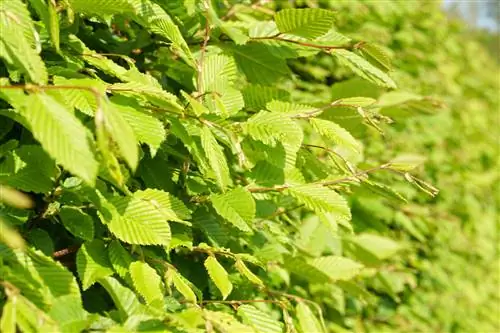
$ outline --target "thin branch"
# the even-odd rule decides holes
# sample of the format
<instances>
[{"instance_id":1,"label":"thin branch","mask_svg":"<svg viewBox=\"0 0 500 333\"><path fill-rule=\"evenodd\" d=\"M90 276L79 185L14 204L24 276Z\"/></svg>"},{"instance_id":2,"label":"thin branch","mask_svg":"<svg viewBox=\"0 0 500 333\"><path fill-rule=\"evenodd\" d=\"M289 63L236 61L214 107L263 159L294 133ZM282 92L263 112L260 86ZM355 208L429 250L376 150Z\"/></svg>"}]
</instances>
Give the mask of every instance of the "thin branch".
<instances>
[{"instance_id":1,"label":"thin branch","mask_svg":"<svg viewBox=\"0 0 500 333\"><path fill-rule=\"evenodd\" d=\"M75 252L80 248L80 245L75 245L67 248L61 249L63 250L55 251L52 255L52 257L57 258L62 257Z\"/></svg>"},{"instance_id":2,"label":"thin branch","mask_svg":"<svg viewBox=\"0 0 500 333\"><path fill-rule=\"evenodd\" d=\"M277 304L281 306L283 305L283 302L279 301L273 300L255 299L257 300L231 300L227 301L221 300L204 300L196 303L199 304L225 304L236 305L248 303L270 303ZM185 300L181 300L178 302L183 303L192 303L192 302Z\"/></svg>"},{"instance_id":3,"label":"thin branch","mask_svg":"<svg viewBox=\"0 0 500 333\"><path fill-rule=\"evenodd\" d=\"M359 180L360 176L364 176L376 171L383 170L388 170L392 171L394 170L389 168L390 164L386 164L358 172L353 174L353 175L338 179L329 181L323 181L315 182L307 184L293 185L284 184L271 187L261 187L247 188L248 191L253 193L272 192L281 192L287 189L292 187L296 188L304 186L314 185L323 186L329 186L347 182Z\"/></svg>"},{"instance_id":4,"label":"thin branch","mask_svg":"<svg viewBox=\"0 0 500 333\"><path fill-rule=\"evenodd\" d=\"M294 40L282 37L279 37L283 34L279 33L271 36L257 37L253 37L249 39L256 41L261 40L271 40L285 42L295 44L302 46L315 48L323 50L328 51L336 49L351 49L354 47L350 45L333 46L329 45L322 45Z\"/></svg>"}]
</instances>

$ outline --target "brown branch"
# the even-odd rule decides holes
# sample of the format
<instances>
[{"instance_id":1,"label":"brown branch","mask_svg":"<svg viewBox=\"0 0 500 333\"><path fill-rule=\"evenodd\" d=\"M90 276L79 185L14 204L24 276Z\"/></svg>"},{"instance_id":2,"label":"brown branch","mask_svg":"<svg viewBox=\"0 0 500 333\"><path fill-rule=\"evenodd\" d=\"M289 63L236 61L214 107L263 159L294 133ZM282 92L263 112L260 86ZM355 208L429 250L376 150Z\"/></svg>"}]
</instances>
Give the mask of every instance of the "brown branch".
<instances>
[{"instance_id":1,"label":"brown branch","mask_svg":"<svg viewBox=\"0 0 500 333\"><path fill-rule=\"evenodd\" d=\"M261 187L247 188L248 191L253 193L272 192L272 191L276 192L280 192L293 187L297 188L297 187L313 185L324 186L328 186L335 185L341 183L358 180L359 177L363 176L376 171L381 170L387 170L394 171L389 168L390 164L385 164L380 166L379 166L358 172L353 174L353 175L338 179L329 181L322 181L310 183L309 184L291 185L286 184L270 187Z\"/></svg>"},{"instance_id":2,"label":"brown branch","mask_svg":"<svg viewBox=\"0 0 500 333\"><path fill-rule=\"evenodd\" d=\"M279 33L271 36L257 37L253 37L249 39L256 41L261 40L271 40L285 42L295 44L302 46L315 48L323 50L328 51L335 49L350 49L353 47L350 45L334 46L326 45L322 45L299 41L281 37L279 37L283 34Z\"/></svg>"},{"instance_id":3,"label":"brown branch","mask_svg":"<svg viewBox=\"0 0 500 333\"><path fill-rule=\"evenodd\" d=\"M59 258L75 252L80 248L80 245L75 245L67 248L62 249L58 251L55 251L52 255L52 257L57 258Z\"/></svg>"}]
</instances>

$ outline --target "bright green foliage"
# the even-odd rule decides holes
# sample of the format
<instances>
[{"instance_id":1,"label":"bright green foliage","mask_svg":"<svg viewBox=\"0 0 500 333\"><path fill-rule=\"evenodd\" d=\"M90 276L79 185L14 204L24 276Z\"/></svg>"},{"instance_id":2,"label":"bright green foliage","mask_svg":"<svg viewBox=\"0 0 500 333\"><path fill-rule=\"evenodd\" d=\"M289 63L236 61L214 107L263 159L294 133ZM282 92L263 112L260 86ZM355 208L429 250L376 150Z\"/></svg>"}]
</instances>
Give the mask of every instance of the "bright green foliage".
<instances>
[{"instance_id":1,"label":"bright green foliage","mask_svg":"<svg viewBox=\"0 0 500 333\"><path fill-rule=\"evenodd\" d=\"M447 21L436 2L339 1L93 0L0 0L0 332L259 332L496 332L500 326L493 310L500 304L496 232L499 198L492 185L498 183L498 67L482 47L464 35L460 23Z\"/></svg>"}]
</instances>

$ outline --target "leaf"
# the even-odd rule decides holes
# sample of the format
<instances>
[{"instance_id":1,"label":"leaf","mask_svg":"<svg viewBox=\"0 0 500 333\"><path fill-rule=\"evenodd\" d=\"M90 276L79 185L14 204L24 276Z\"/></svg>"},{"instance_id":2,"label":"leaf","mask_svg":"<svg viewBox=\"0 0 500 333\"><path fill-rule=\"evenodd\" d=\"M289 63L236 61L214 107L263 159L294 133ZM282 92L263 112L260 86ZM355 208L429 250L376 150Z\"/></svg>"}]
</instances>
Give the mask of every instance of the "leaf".
<instances>
[{"instance_id":1,"label":"leaf","mask_svg":"<svg viewBox=\"0 0 500 333\"><path fill-rule=\"evenodd\" d=\"M160 5L148 0L143 0L139 1L131 1L137 14L136 20L154 33L166 38L172 42L172 47L176 50L186 63L196 68L195 62L190 50L179 29L167 12L164 11Z\"/></svg>"},{"instance_id":2,"label":"leaf","mask_svg":"<svg viewBox=\"0 0 500 333\"><path fill-rule=\"evenodd\" d=\"M323 283L348 280L352 279L354 276L358 275L363 265L348 258L337 256L325 256L307 260L304 260L298 257L291 257L287 256L285 259L285 267L290 271L294 273L298 276L313 283Z\"/></svg>"},{"instance_id":3,"label":"leaf","mask_svg":"<svg viewBox=\"0 0 500 333\"><path fill-rule=\"evenodd\" d=\"M154 157L160 146L166 137L166 132L164 126L160 120L156 118L151 114L141 109L139 104L128 101L127 99L113 98L112 101L120 105L120 113L130 126L132 129L137 139L141 143L145 143L149 145L152 157Z\"/></svg>"},{"instance_id":4,"label":"leaf","mask_svg":"<svg viewBox=\"0 0 500 333\"><path fill-rule=\"evenodd\" d=\"M26 106L20 111L27 121L32 131L33 135L41 144L44 149L59 163L69 171L82 179L90 185L94 184L97 173L98 165L89 143L90 139L89 135L86 129L75 116L53 98L42 93L37 93L28 96Z\"/></svg>"},{"instance_id":5,"label":"leaf","mask_svg":"<svg viewBox=\"0 0 500 333\"><path fill-rule=\"evenodd\" d=\"M274 100L279 101L286 101L290 99L290 95L287 91L278 89L274 87L259 85L250 85L252 84L246 86L242 91L245 106L255 110L259 110L263 108L270 102Z\"/></svg>"},{"instance_id":6,"label":"leaf","mask_svg":"<svg viewBox=\"0 0 500 333\"><path fill-rule=\"evenodd\" d=\"M15 249L19 249L23 250L26 246L24 239L21 236L16 229L13 228L6 222L0 216L0 229L2 232L0 235L0 243L4 243L9 247Z\"/></svg>"},{"instance_id":7,"label":"leaf","mask_svg":"<svg viewBox=\"0 0 500 333\"><path fill-rule=\"evenodd\" d=\"M228 192L221 194L212 194L210 197L213 206L219 215L223 217L232 224L242 231L251 233L252 229L249 227L254 219L256 210L255 202L251 194L246 189L239 187Z\"/></svg>"},{"instance_id":8,"label":"leaf","mask_svg":"<svg viewBox=\"0 0 500 333\"><path fill-rule=\"evenodd\" d=\"M147 201L158 210L163 214L164 218L170 221L184 222L184 220L189 219L191 215L189 210L182 201L169 193L160 190L152 189L147 189L143 191L136 191L133 197Z\"/></svg>"},{"instance_id":9,"label":"leaf","mask_svg":"<svg viewBox=\"0 0 500 333\"><path fill-rule=\"evenodd\" d=\"M206 156L215 176L218 186L223 190L231 184L231 180L230 176L229 169L226 158L222 149L216 140L210 129L204 126L201 131L201 143L204 150Z\"/></svg>"},{"instance_id":10,"label":"leaf","mask_svg":"<svg viewBox=\"0 0 500 333\"><path fill-rule=\"evenodd\" d=\"M120 277L124 279L129 276L129 267L133 260L133 259L129 252L122 246L118 240L112 240L108 246L108 257L111 264L114 270Z\"/></svg>"},{"instance_id":11,"label":"leaf","mask_svg":"<svg viewBox=\"0 0 500 333\"><path fill-rule=\"evenodd\" d=\"M270 53L267 45L259 44L249 44L242 46L234 47L231 49L238 66L245 74L249 82L253 83L270 85L274 83L284 76L290 75L290 71L284 59L277 57Z\"/></svg>"},{"instance_id":12,"label":"leaf","mask_svg":"<svg viewBox=\"0 0 500 333\"><path fill-rule=\"evenodd\" d=\"M76 236L88 241L92 240L94 236L94 223L91 217L80 209L75 207L64 206L60 209L59 214L62 223L69 232Z\"/></svg>"},{"instance_id":13,"label":"leaf","mask_svg":"<svg viewBox=\"0 0 500 333\"><path fill-rule=\"evenodd\" d=\"M255 307L251 305L244 304L239 306L237 312L239 316L243 319L244 323L254 328L256 332L261 333L283 333L283 325L278 321L269 316L267 313L259 310Z\"/></svg>"},{"instance_id":14,"label":"leaf","mask_svg":"<svg viewBox=\"0 0 500 333\"><path fill-rule=\"evenodd\" d=\"M278 12L274 18L278 29L280 33L287 33L311 39L321 36L328 32L332 26L336 14L333 11L316 8L306 8L304 9L285 9Z\"/></svg>"},{"instance_id":15,"label":"leaf","mask_svg":"<svg viewBox=\"0 0 500 333\"><path fill-rule=\"evenodd\" d=\"M235 62L233 57L223 54L211 54L213 55L206 56L203 62L203 67L200 75L202 79L201 86L197 88L201 92L216 92L222 95L228 87L234 82L237 76L237 71Z\"/></svg>"},{"instance_id":16,"label":"leaf","mask_svg":"<svg viewBox=\"0 0 500 333\"><path fill-rule=\"evenodd\" d=\"M172 281L176 289L183 295L186 300L190 302L194 303L198 302L195 294L189 285L185 280L185 278L176 271L175 270L171 270L172 277Z\"/></svg>"},{"instance_id":17,"label":"leaf","mask_svg":"<svg viewBox=\"0 0 500 333\"><path fill-rule=\"evenodd\" d=\"M375 182L367 180L363 181L364 186L365 186L373 192L377 194L381 195L389 199L404 203L408 202L407 201L406 198L396 191L392 189L388 186Z\"/></svg>"},{"instance_id":18,"label":"leaf","mask_svg":"<svg viewBox=\"0 0 500 333\"><path fill-rule=\"evenodd\" d=\"M255 284L260 286L264 286L264 284L261 279L250 270L245 264L242 260L238 259L235 262L235 266L239 272L251 282Z\"/></svg>"},{"instance_id":19,"label":"leaf","mask_svg":"<svg viewBox=\"0 0 500 333\"><path fill-rule=\"evenodd\" d=\"M3 1L0 13L0 31L3 31L0 35L0 57L26 74L30 82L41 84L47 83L48 77L45 65L35 48L36 46L36 32L28 10L23 2L19 0Z\"/></svg>"},{"instance_id":20,"label":"leaf","mask_svg":"<svg viewBox=\"0 0 500 333\"><path fill-rule=\"evenodd\" d=\"M59 19L57 13L56 7L54 2L50 0L46 4L44 0L28 0L42 20L50 36L51 42L56 51L60 53L60 36Z\"/></svg>"},{"instance_id":21,"label":"leaf","mask_svg":"<svg viewBox=\"0 0 500 333\"><path fill-rule=\"evenodd\" d=\"M316 332L314 333L324 332L323 328L319 321L311 310L308 305L303 302L298 302L296 309L296 314L301 329L303 333Z\"/></svg>"},{"instance_id":22,"label":"leaf","mask_svg":"<svg viewBox=\"0 0 500 333\"><path fill-rule=\"evenodd\" d=\"M50 310L49 315L52 318L59 324L62 332L80 332L86 328L88 324L88 318L89 314L83 309L80 298L70 295L66 296L58 297L57 300Z\"/></svg>"},{"instance_id":23,"label":"leaf","mask_svg":"<svg viewBox=\"0 0 500 333\"><path fill-rule=\"evenodd\" d=\"M322 186L314 185L291 186L284 192L295 198L299 203L303 203L306 207L318 213L324 213L333 212L345 219L349 220L351 215L346 200L340 195L334 191Z\"/></svg>"},{"instance_id":24,"label":"leaf","mask_svg":"<svg viewBox=\"0 0 500 333\"><path fill-rule=\"evenodd\" d=\"M112 275L113 273L109 260L106 254L106 249L103 241L98 239L89 242L85 242L79 250L77 254L76 264L79 277L82 284L83 291L87 289L100 279Z\"/></svg>"},{"instance_id":25,"label":"leaf","mask_svg":"<svg viewBox=\"0 0 500 333\"><path fill-rule=\"evenodd\" d=\"M204 265L208 273L210 278L214 283L221 293L225 300L231 292L233 288L233 286L229 279L228 274L224 268L217 260L215 257L210 255L205 261Z\"/></svg>"},{"instance_id":26,"label":"leaf","mask_svg":"<svg viewBox=\"0 0 500 333\"><path fill-rule=\"evenodd\" d=\"M160 305L163 303L163 287L162 282L160 277L154 269L146 263L141 261L136 261L130 264L130 274L135 288L138 292L144 299L148 305L154 304L162 308L164 307Z\"/></svg>"},{"instance_id":27,"label":"leaf","mask_svg":"<svg viewBox=\"0 0 500 333\"><path fill-rule=\"evenodd\" d=\"M373 64L385 72L390 71L392 66L390 57L382 47L376 44L372 43L362 42L358 47L358 48L364 56L367 59Z\"/></svg>"},{"instance_id":28,"label":"leaf","mask_svg":"<svg viewBox=\"0 0 500 333\"><path fill-rule=\"evenodd\" d=\"M122 156L132 170L135 171L139 160L138 145L134 131L123 115L123 113L128 111L123 111L126 107L118 104L110 103L107 107L103 108L104 119L102 121L105 129L117 146L121 156ZM105 138L101 138L101 140L105 140ZM96 122L99 122L98 118ZM101 143L105 145L107 143Z\"/></svg>"},{"instance_id":29,"label":"leaf","mask_svg":"<svg viewBox=\"0 0 500 333\"><path fill-rule=\"evenodd\" d=\"M103 286L111 297L119 312L120 317L124 320L129 316L137 314L143 315L148 313L144 306L140 303L137 297L134 292L124 286L114 278L110 277L101 278L98 282Z\"/></svg>"},{"instance_id":30,"label":"leaf","mask_svg":"<svg viewBox=\"0 0 500 333\"><path fill-rule=\"evenodd\" d=\"M13 296L9 297L6 303L4 303L0 320L0 331L4 333L16 333L16 320L17 322L16 313L16 306L17 296Z\"/></svg>"},{"instance_id":31,"label":"leaf","mask_svg":"<svg viewBox=\"0 0 500 333\"><path fill-rule=\"evenodd\" d=\"M110 212L101 212L101 218L115 236L121 240L130 244L157 245L167 245L170 243L171 235L170 227L163 214L153 206L150 202L134 197L113 197L109 202L113 205L109 207Z\"/></svg>"},{"instance_id":32,"label":"leaf","mask_svg":"<svg viewBox=\"0 0 500 333\"><path fill-rule=\"evenodd\" d=\"M353 70L354 73L367 80L375 84L380 86L394 89L397 88L396 83L385 73L378 68L372 65L367 61L361 57L349 51L342 49L336 49L331 52L338 58L341 63Z\"/></svg>"},{"instance_id":33,"label":"leaf","mask_svg":"<svg viewBox=\"0 0 500 333\"><path fill-rule=\"evenodd\" d=\"M372 254L378 259L381 260L387 259L395 255L401 248L400 244L389 238L377 235L363 233L365 234L357 235L350 241L356 244Z\"/></svg>"},{"instance_id":34,"label":"leaf","mask_svg":"<svg viewBox=\"0 0 500 333\"><path fill-rule=\"evenodd\" d=\"M47 193L51 190L58 171L54 162L46 152L39 145L24 145L5 154L0 164L0 182L6 185L28 192L43 193Z\"/></svg>"},{"instance_id":35,"label":"leaf","mask_svg":"<svg viewBox=\"0 0 500 333\"><path fill-rule=\"evenodd\" d=\"M312 118L309 120L315 130L322 136L334 142L338 145L347 148L356 154L361 154L361 146L359 142L346 130L335 123L331 121L320 119Z\"/></svg>"},{"instance_id":36,"label":"leaf","mask_svg":"<svg viewBox=\"0 0 500 333\"><path fill-rule=\"evenodd\" d=\"M125 0L105 0L107 1L99 0L67 0L71 6L72 10L78 13L90 14L109 15L117 14L122 13L134 13L133 1Z\"/></svg>"}]
</instances>

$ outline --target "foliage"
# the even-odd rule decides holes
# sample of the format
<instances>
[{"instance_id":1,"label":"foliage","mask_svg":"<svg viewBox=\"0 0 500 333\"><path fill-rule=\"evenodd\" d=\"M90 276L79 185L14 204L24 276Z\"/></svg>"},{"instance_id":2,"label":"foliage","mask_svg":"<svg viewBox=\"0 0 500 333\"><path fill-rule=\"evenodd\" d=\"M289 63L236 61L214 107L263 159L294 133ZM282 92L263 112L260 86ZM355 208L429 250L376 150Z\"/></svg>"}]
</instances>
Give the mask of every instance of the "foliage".
<instances>
[{"instance_id":1,"label":"foliage","mask_svg":"<svg viewBox=\"0 0 500 333\"><path fill-rule=\"evenodd\" d=\"M47 332L114 331L125 332L191 332L496 331L499 324L493 309L499 306L496 233L499 196L490 186L498 182L498 126L491 130L498 108L498 67L478 44L462 37L460 24L447 22L435 3L396 2L320 1L273 2L180 0L169 1L137 0L12 0L0 2L0 282L1 332Z\"/></svg>"}]
</instances>

